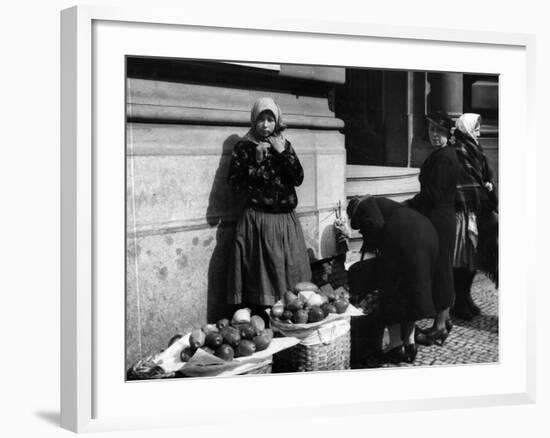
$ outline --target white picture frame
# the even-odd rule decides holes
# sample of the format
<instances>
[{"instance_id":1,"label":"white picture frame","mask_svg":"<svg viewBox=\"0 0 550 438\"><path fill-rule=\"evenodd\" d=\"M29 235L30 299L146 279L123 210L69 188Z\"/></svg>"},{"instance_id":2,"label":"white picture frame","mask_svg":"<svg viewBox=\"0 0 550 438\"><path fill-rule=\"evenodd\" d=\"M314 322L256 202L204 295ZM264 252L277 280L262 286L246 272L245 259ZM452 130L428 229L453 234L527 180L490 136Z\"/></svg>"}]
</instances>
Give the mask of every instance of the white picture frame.
<instances>
[{"instance_id":1,"label":"white picture frame","mask_svg":"<svg viewBox=\"0 0 550 438\"><path fill-rule=\"evenodd\" d=\"M107 160L96 148L105 134L116 140L119 134L108 132L110 126L124 130L123 101L114 110L113 125L102 124L104 97L97 94L98 88L108 90L111 99L116 99L124 89L124 77L110 75L109 59L115 59L120 72L120 53L170 55L170 45L161 44L163 38L172 37L181 30L183 39L193 34L199 44L173 52L173 56L196 56L194 50L219 37L246 38L251 35L311 44L312 51L303 56L306 63L345 65L346 54L335 51L339 58L329 63L320 45L327 43L372 47L372 67L461 71L467 56L442 56L443 50L463 54L478 50L492 59L478 59L480 72L501 73L501 104L502 148L501 168L502 216L501 227L506 251L522 253L535 239L534 220L523 210L512 212L510 199L535 200L535 176L523 157L512 157L506 148L521 139L526 150L533 152L535 147L532 125L534 118L534 35L436 29L306 20L293 17L275 22L255 17L228 18L218 15L189 15L185 11L139 10L106 7L78 6L61 12L61 83L62 87L61 176L61 365L61 426L79 433L118 429L198 425L210 420L199 402L194 407L184 401L169 410L171 396L183 386L194 401L206 401L213 395L214 385L229 393L240 387L254 385L268 392L282 382L313 388L319 377L342 390L327 397L314 392L310 399L288 401L272 396L265 406L241 409L236 402L233 409L217 414L217 424L228 423L235 414L258 419L284 414L289 418L338 415L359 416L371 412L391 412L408 410L532 403L535 398L535 324L534 293L527 259L512 263L506 252L501 256L502 298L501 362L494 365L406 370L368 370L320 375L293 375L196 381L124 383L122 366L109 364L120 348L120 326L124 324L124 314L117 311L123 291L103 267L114 258L124 259L120 244L120 219L116 195L111 199L107 189L121 182L116 160ZM297 62L297 52L256 57L249 47L234 45L226 59L263 62ZM149 414L121 407L141 393L164 399ZM436 385L454 375L458 380L476 372L485 383L475 392L467 384L457 387ZM396 389L414 371L416 381L435 380L434 388L411 387L406 394ZM442 57L437 66L428 60L408 58L405 51L423 50ZM102 293L107 284L115 288L113 307ZM370 394L355 390L359 381L373 390ZM513 306L505 293L514 289L517 294ZM518 239L511 230L522 225L523 237ZM512 328L508 318L514 309L518 313ZM106 255L105 239L115 242ZM228 47L208 47L214 58L217 51ZM510 174L511 166L515 166L514 182ZM389 377L395 385L391 389L387 384ZM148 38L139 39L146 29ZM131 53L124 45L131 42ZM115 333L112 340L105 333ZM194 415L182 416L184 410Z\"/></svg>"}]
</instances>

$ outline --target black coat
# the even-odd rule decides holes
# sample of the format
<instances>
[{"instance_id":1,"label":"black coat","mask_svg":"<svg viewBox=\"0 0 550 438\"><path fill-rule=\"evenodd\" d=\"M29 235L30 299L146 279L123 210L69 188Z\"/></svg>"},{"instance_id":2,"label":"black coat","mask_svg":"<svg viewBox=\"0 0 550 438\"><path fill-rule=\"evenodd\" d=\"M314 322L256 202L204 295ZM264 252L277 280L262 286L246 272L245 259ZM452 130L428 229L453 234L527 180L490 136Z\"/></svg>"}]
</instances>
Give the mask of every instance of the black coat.
<instances>
[{"instance_id":1,"label":"black coat","mask_svg":"<svg viewBox=\"0 0 550 438\"><path fill-rule=\"evenodd\" d=\"M360 230L366 248L380 250L379 275L379 284L382 290L381 314L384 324L392 324L404 321L412 321L435 316L435 309L432 296L432 282L438 250L437 234L429 220L414 210L387 198L370 196L362 199L357 205L351 219L352 228Z\"/></svg>"},{"instance_id":2,"label":"black coat","mask_svg":"<svg viewBox=\"0 0 550 438\"><path fill-rule=\"evenodd\" d=\"M448 146L433 151L422 165L419 178L421 188L420 193L405 203L414 208L427 217L432 223L437 233L439 242L439 250L433 285L434 301L437 312L441 311L451 306L454 300L453 257L455 241L456 225L455 204L456 188L460 172L460 165L454 148Z\"/></svg>"}]
</instances>

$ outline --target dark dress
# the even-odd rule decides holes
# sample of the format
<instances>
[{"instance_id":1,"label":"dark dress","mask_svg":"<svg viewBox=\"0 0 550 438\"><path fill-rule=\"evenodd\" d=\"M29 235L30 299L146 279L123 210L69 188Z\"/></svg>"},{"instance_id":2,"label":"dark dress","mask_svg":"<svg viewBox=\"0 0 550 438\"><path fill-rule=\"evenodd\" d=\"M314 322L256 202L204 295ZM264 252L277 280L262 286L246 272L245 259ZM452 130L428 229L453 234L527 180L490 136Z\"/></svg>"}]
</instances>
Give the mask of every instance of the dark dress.
<instances>
[{"instance_id":1,"label":"dark dress","mask_svg":"<svg viewBox=\"0 0 550 438\"><path fill-rule=\"evenodd\" d=\"M384 324L394 324L404 321L411 321L435 316L435 309L432 296L432 282L438 251L437 233L428 219L414 210L387 198L369 196L360 201L351 219L351 227L359 230L363 236L364 248L370 250L379 250L379 282L382 292L380 316Z\"/></svg>"},{"instance_id":2,"label":"dark dress","mask_svg":"<svg viewBox=\"0 0 550 438\"><path fill-rule=\"evenodd\" d=\"M452 306L454 298L453 261L456 227L455 204L456 188L460 172L460 165L454 148L447 146L433 151L423 164L419 175L420 187L420 193L406 203L427 217L432 223L437 233L439 242L439 249L433 283L433 298L436 311L439 312Z\"/></svg>"},{"instance_id":3,"label":"dark dress","mask_svg":"<svg viewBox=\"0 0 550 438\"><path fill-rule=\"evenodd\" d=\"M262 306L272 305L299 282L311 280L311 270L303 233L300 223L294 211L298 202L295 187L300 185L304 178L303 168L290 142L286 141L284 150L280 153L270 146L263 159L258 160L256 153L256 144L249 141L240 141L235 145L232 155L228 181L236 190L244 193L246 197L246 205L237 223L233 255L229 261L227 299L228 303Z\"/></svg>"}]
</instances>

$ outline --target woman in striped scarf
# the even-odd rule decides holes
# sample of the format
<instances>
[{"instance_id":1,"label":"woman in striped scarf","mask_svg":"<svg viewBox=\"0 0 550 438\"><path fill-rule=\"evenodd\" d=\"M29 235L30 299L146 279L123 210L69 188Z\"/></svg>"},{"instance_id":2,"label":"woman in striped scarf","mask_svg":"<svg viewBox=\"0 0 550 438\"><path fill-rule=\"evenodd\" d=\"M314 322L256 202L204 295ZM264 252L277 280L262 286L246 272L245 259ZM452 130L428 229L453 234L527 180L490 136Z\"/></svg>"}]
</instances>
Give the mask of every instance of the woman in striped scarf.
<instances>
[{"instance_id":1,"label":"woman in striped scarf","mask_svg":"<svg viewBox=\"0 0 550 438\"><path fill-rule=\"evenodd\" d=\"M473 301L471 295L471 288L476 271L483 270L496 284L498 277L498 222L496 192L493 180L493 175L483 150L478 140L480 133L481 117L477 114L465 113L457 119L454 133L456 154L461 166L461 170L456 195L455 204L457 224L454 257L453 264L456 299L454 307L454 315L462 319L469 320L480 313L480 309Z\"/></svg>"}]
</instances>

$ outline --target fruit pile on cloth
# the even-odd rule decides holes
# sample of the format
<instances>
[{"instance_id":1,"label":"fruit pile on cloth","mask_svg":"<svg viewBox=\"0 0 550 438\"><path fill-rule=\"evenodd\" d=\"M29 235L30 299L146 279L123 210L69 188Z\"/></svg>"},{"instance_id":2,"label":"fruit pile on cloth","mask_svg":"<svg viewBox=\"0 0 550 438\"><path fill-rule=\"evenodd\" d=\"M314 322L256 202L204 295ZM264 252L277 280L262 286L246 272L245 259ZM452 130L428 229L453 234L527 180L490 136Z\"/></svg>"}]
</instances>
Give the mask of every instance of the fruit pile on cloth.
<instances>
[{"instance_id":1,"label":"fruit pile on cloth","mask_svg":"<svg viewBox=\"0 0 550 438\"><path fill-rule=\"evenodd\" d=\"M224 360L200 348L198 348L191 358L186 362L181 361L181 352L190 346L190 340L190 333L175 341L170 347L154 357L153 362L167 373L174 373L178 371L184 375L190 377L226 376L243 374L272 363L272 355L287 348L289 348L299 343L298 339L294 337L272 339L268 347L264 350L256 352L249 356L235 358L230 361Z\"/></svg>"}]
</instances>

